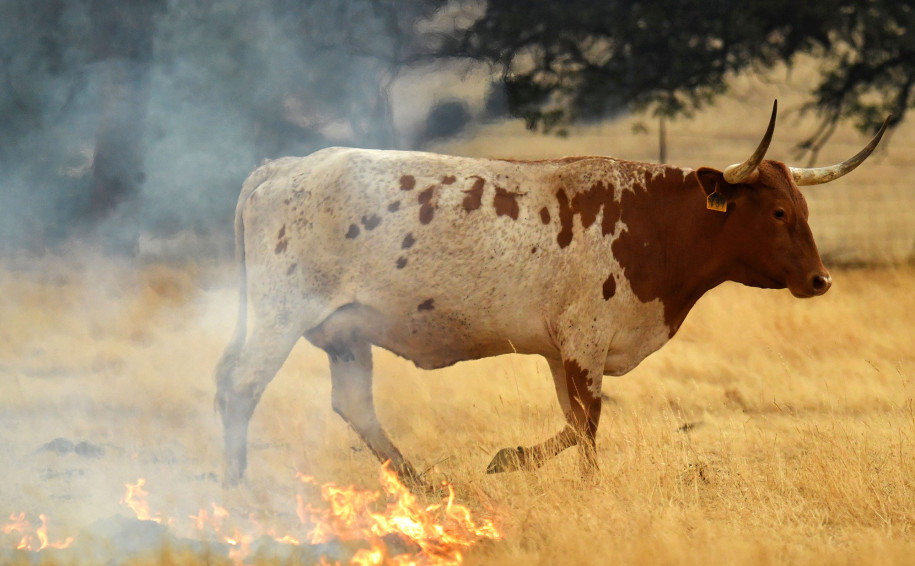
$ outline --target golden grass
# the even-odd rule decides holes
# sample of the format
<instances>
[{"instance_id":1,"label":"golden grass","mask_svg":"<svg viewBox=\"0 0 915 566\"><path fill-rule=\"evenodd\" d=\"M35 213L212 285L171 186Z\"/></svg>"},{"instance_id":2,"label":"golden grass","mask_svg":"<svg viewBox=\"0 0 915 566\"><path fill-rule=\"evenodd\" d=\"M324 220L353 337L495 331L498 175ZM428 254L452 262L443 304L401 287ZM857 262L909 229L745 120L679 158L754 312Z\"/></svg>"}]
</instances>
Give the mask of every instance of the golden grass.
<instances>
[{"instance_id":1,"label":"golden grass","mask_svg":"<svg viewBox=\"0 0 915 566\"><path fill-rule=\"evenodd\" d=\"M598 444L601 469L595 481L581 479L574 448L534 472L487 476L482 471L498 448L538 442L562 425L545 362L533 357L508 356L425 372L386 352L376 349L376 392L380 417L402 449L434 478L448 478L474 512L494 516L506 535L503 541L483 544L469 553L469 564L626 564L911 563L915 554L915 354L913 350L915 267L834 271L835 287L823 298L800 302L786 293L723 285L701 300L675 339L628 376L608 379ZM323 353L301 342L265 395L252 423L249 485L225 492L213 478L221 467L220 431L212 406L212 369L234 325L235 299L231 270L223 266L111 265L98 258L76 262L51 258L0 270L0 420L2 512L47 513L53 534L70 534L100 518L124 512L118 502L124 482L147 476L152 508L174 517L215 501L281 526L294 524L295 470L305 471L321 480L374 487L378 464L330 407L328 368ZM98 460L35 451L55 437L89 441L106 449ZM194 563L174 553L161 555L163 563Z\"/></svg>"}]
</instances>

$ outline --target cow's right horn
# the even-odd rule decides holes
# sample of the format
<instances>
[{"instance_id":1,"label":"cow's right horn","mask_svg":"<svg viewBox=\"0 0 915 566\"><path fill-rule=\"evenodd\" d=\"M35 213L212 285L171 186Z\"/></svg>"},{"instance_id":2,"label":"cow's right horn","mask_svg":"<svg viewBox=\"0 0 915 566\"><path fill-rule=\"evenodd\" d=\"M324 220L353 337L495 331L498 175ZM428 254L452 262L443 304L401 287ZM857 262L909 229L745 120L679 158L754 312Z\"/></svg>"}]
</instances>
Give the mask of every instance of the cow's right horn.
<instances>
[{"instance_id":1,"label":"cow's right horn","mask_svg":"<svg viewBox=\"0 0 915 566\"><path fill-rule=\"evenodd\" d=\"M822 184L836 179L852 171L870 155L880 141L892 118L890 114L867 146L854 156L836 165L816 168L799 168L791 167L790 170L798 186Z\"/></svg>"},{"instance_id":2,"label":"cow's right horn","mask_svg":"<svg viewBox=\"0 0 915 566\"><path fill-rule=\"evenodd\" d=\"M730 165L723 171L724 180L731 184L737 184L755 181L758 176L758 172L757 168L759 164L763 159L773 136L777 110L777 100L774 101L769 124L766 132L762 140L754 153L743 163Z\"/></svg>"}]
</instances>

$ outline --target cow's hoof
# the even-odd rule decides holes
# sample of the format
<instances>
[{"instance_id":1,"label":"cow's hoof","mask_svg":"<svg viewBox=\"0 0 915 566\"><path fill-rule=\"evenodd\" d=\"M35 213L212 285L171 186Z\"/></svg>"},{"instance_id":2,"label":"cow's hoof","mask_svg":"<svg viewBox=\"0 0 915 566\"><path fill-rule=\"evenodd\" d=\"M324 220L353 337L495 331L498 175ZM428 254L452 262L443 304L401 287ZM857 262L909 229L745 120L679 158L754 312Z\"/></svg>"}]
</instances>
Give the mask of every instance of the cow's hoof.
<instances>
[{"instance_id":1,"label":"cow's hoof","mask_svg":"<svg viewBox=\"0 0 915 566\"><path fill-rule=\"evenodd\" d=\"M399 477L402 484L404 486L410 491L415 494L424 493L433 493L433 486L426 480L424 478L411 475L400 475Z\"/></svg>"},{"instance_id":2,"label":"cow's hoof","mask_svg":"<svg viewBox=\"0 0 915 566\"><path fill-rule=\"evenodd\" d=\"M432 487L426 479L422 477L422 474L417 473L413 467L409 462L404 461L399 467L392 468L400 483L410 491L416 494L430 492L432 491Z\"/></svg>"},{"instance_id":3,"label":"cow's hoof","mask_svg":"<svg viewBox=\"0 0 915 566\"><path fill-rule=\"evenodd\" d=\"M520 446L516 448L504 448L499 451L488 465L486 470L487 474L501 473L524 469L524 449Z\"/></svg>"},{"instance_id":4,"label":"cow's hoof","mask_svg":"<svg viewBox=\"0 0 915 566\"><path fill-rule=\"evenodd\" d=\"M244 468L236 464L230 464L226 465L223 471L222 483L224 487L231 488L239 486L243 482L244 476Z\"/></svg>"}]
</instances>

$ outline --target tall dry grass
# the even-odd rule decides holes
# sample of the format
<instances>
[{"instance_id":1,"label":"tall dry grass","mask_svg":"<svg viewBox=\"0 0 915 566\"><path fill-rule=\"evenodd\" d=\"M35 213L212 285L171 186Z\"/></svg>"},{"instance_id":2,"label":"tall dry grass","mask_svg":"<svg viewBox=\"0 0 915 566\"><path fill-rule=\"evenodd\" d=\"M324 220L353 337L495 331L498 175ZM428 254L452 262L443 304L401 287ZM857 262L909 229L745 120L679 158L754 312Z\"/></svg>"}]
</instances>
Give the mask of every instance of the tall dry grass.
<instances>
[{"instance_id":1,"label":"tall dry grass","mask_svg":"<svg viewBox=\"0 0 915 566\"><path fill-rule=\"evenodd\" d=\"M675 339L626 377L608 379L598 444L601 469L596 479L582 480L574 448L533 472L487 476L482 471L498 448L537 442L562 426L546 364L535 357L507 356L426 372L384 351L376 350L376 395L380 417L405 453L434 479L449 479L474 512L494 516L506 536L472 550L469 564L706 564L710 563L903 564L915 561L915 430L913 329L915 268L834 271L835 286L825 297L802 302L786 293L723 285L701 300ZM147 476L152 506L173 517L215 501L280 525L294 523L295 470L325 480L373 487L379 464L331 409L328 369L323 353L301 342L264 396L252 423L249 484L226 492L214 479L220 472L219 426L212 408L212 368L234 324L235 297L230 270L222 266L105 265L88 260L74 264L58 259L0 269L0 383L1 512L47 513L62 534L121 511L118 501L124 482ZM40 446L57 437L88 441L106 450L97 460L42 452ZM194 563L195 556L167 555L169 563Z\"/></svg>"}]
</instances>

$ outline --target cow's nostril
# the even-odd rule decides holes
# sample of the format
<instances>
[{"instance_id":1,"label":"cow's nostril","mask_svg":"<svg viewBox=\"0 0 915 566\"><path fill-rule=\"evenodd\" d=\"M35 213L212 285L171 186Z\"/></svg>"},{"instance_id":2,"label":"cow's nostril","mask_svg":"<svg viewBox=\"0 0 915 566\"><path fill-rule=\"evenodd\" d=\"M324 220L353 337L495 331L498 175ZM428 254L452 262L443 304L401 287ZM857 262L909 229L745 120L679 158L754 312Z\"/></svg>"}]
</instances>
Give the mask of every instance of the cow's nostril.
<instances>
[{"instance_id":1,"label":"cow's nostril","mask_svg":"<svg viewBox=\"0 0 915 566\"><path fill-rule=\"evenodd\" d=\"M831 277L827 274L818 274L813 277L812 284L814 291L818 294L822 294L826 292L831 285Z\"/></svg>"}]
</instances>

